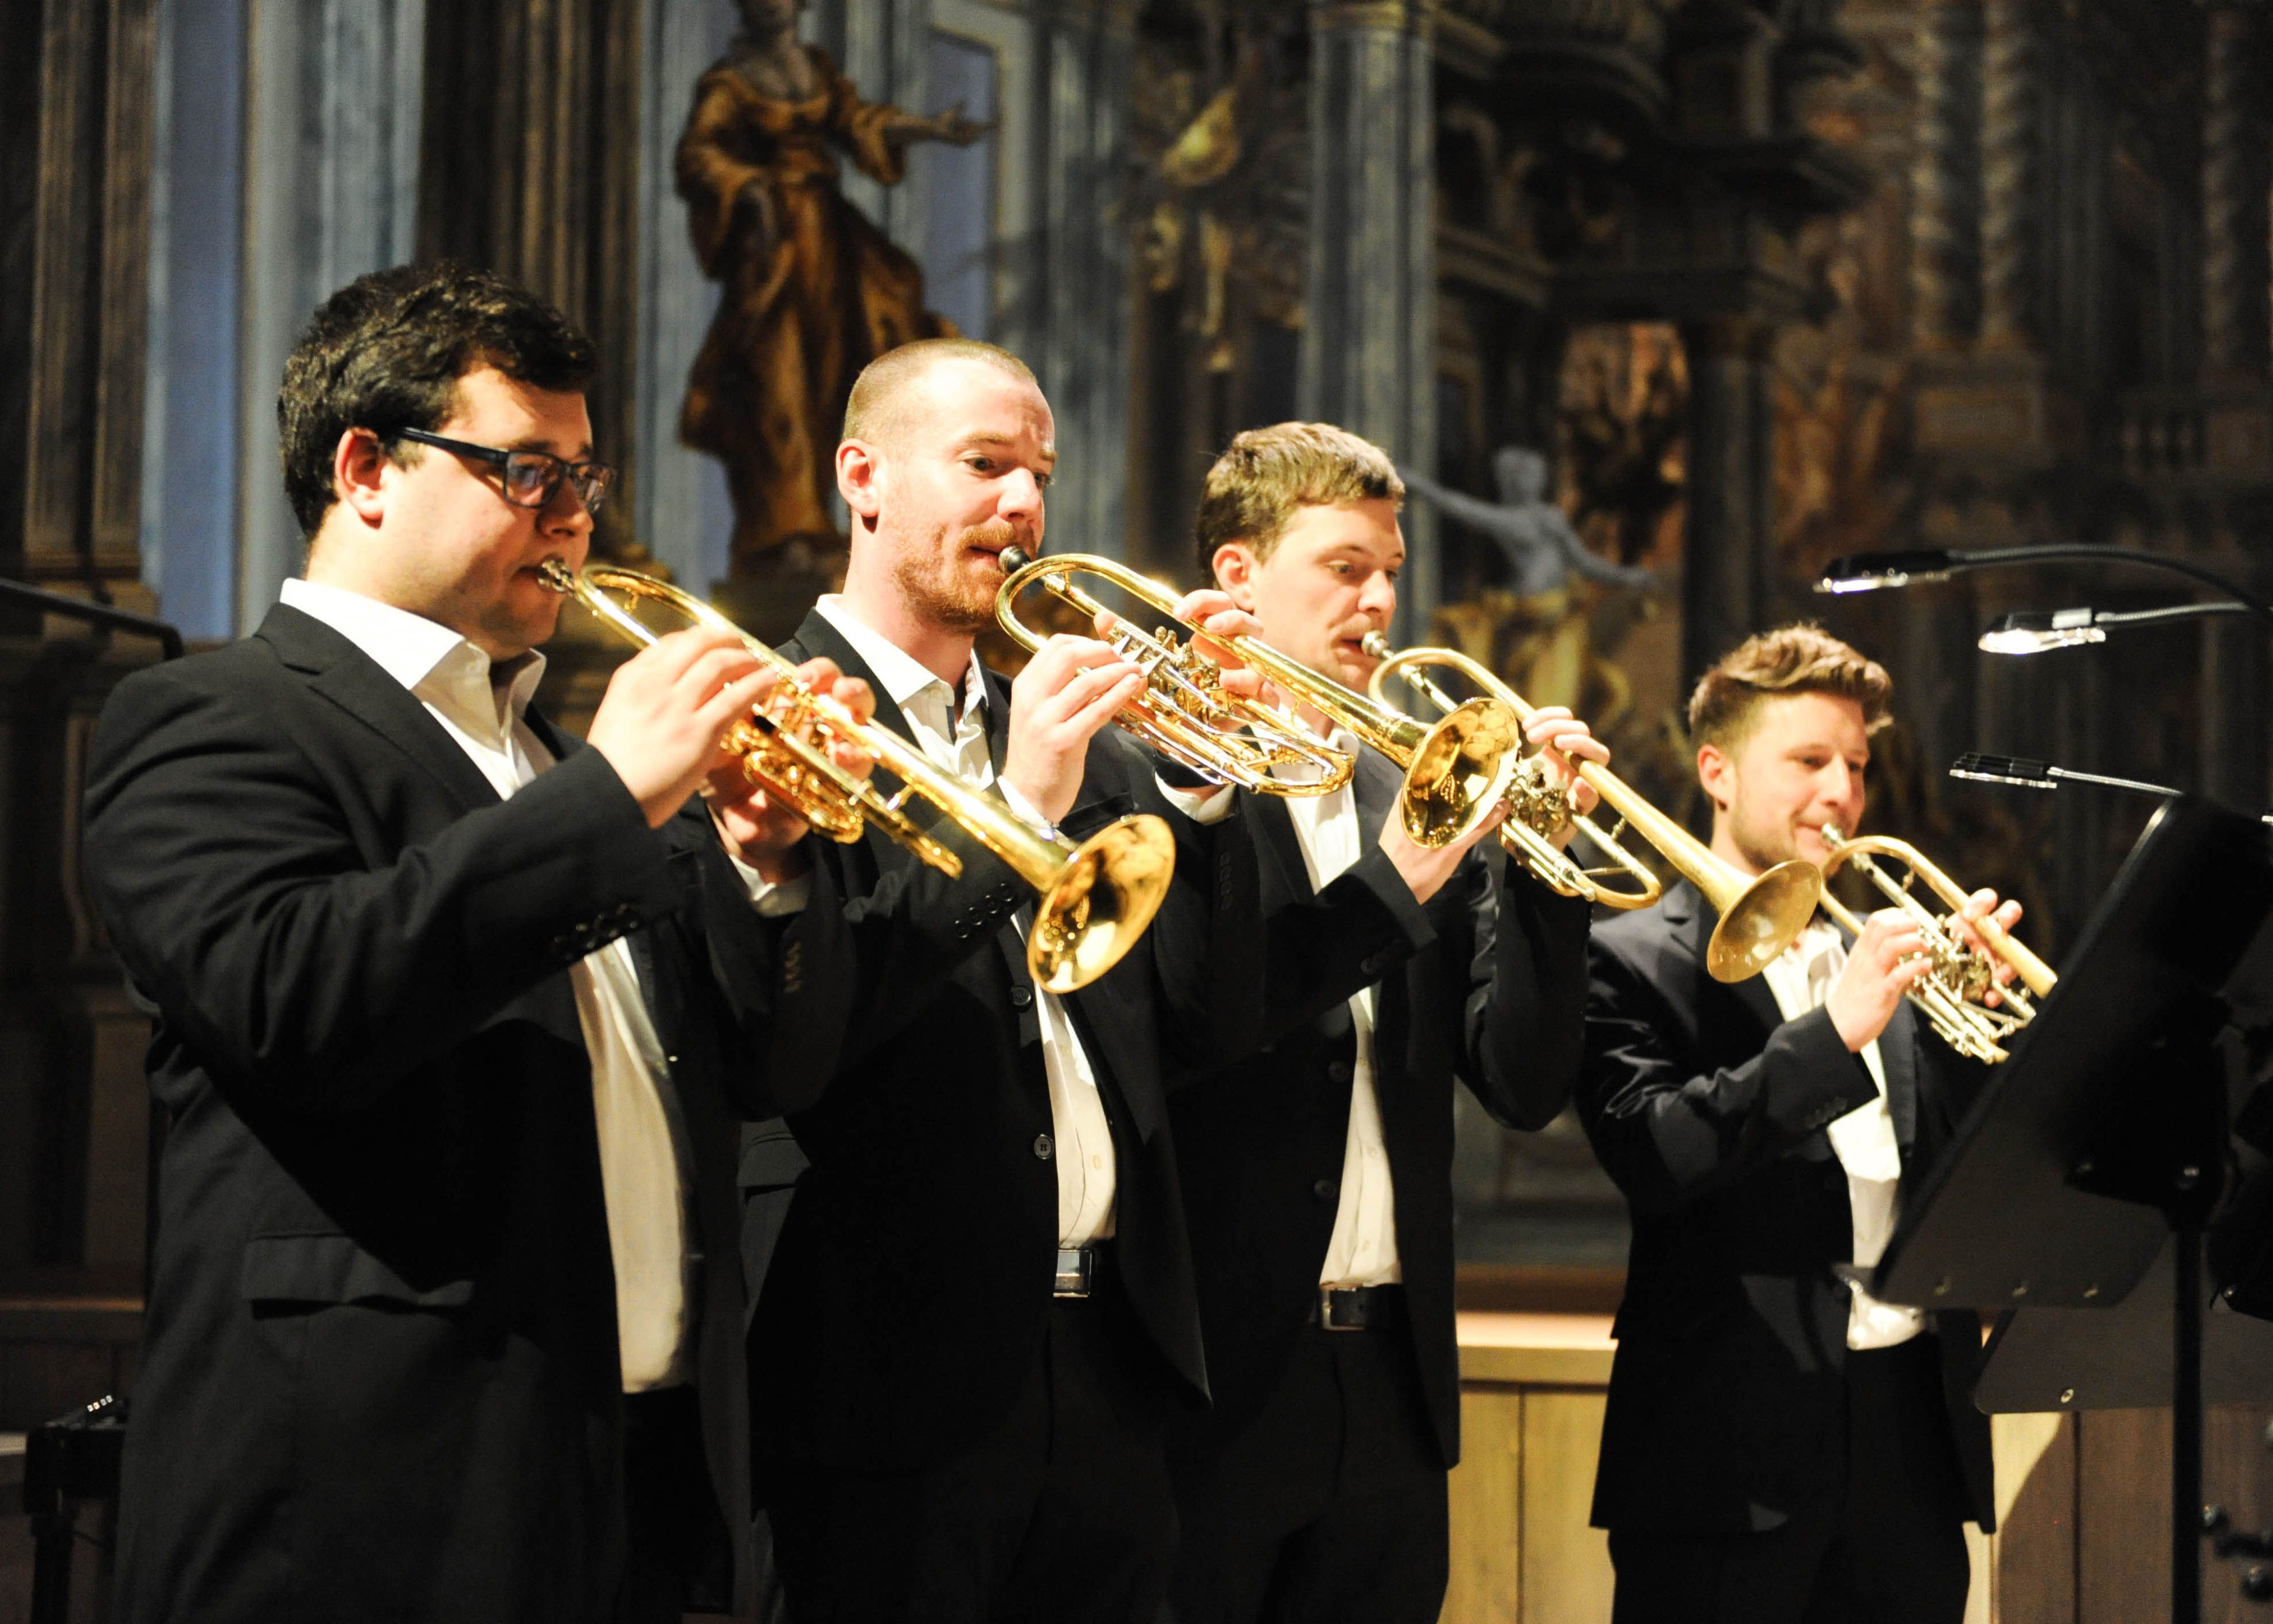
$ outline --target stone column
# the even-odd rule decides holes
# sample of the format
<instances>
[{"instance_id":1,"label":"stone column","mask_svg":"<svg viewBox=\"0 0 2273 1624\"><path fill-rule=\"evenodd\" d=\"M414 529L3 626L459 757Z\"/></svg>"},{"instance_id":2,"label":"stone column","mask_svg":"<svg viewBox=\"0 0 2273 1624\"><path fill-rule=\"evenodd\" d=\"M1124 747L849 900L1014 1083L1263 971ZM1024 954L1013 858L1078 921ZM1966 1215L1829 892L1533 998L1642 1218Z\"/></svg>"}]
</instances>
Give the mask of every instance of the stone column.
<instances>
[{"instance_id":1,"label":"stone column","mask_svg":"<svg viewBox=\"0 0 2273 1624\"><path fill-rule=\"evenodd\" d=\"M1980 186L1978 169L1980 13L1977 0L1919 0L1915 27L1917 63L1916 138L1911 172L1911 283L1913 334L1919 347L1931 350L1959 349L1970 334L1977 308L1981 245Z\"/></svg>"},{"instance_id":2,"label":"stone column","mask_svg":"<svg viewBox=\"0 0 2273 1624\"><path fill-rule=\"evenodd\" d=\"M1136 0L1042 0L1036 11L1037 115L1033 129L1034 252L1027 283L1031 327L1004 338L1034 368L1053 409L1061 462L1048 501L1050 545L1055 549L1122 556L1126 551L1130 328L1134 297L1128 228L1118 209L1126 188L1135 43Z\"/></svg>"},{"instance_id":3,"label":"stone column","mask_svg":"<svg viewBox=\"0 0 2273 1624\"><path fill-rule=\"evenodd\" d=\"M139 577L152 172L156 105L157 0L33 0L0 9L0 574L146 611L153 604ZM35 1288L42 1294L130 1293L139 1280L150 1103L139 1065L148 1024L129 1004L118 969L89 907L79 866L79 816L94 720L114 683L155 654L147 639L91 636L79 623L12 611L0 615L0 786L5 786L8 838L0 845L0 1294ZM35 1370L35 1358L0 1346L0 1365ZM0 1401L0 1425L25 1426L22 1409Z\"/></svg>"},{"instance_id":4,"label":"stone column","mask_svg":"<svg viewBox=\"0 0 2273 1624\"><path fill-rule=\"evenodd\" d=\"M285 359L314 307L330 291L360 274L410 259L416 244L425 0L252 0L248 14L240 358L237 631L251 632L301 562L302 536L281 492L274 403Z\"/></svg>"},{"instance_id":5,"label":"stone column","mask_svg":"<svg viewBox=\"0 0 2273 1624\"><path fill-rule=\"evenodd\" d=\"M2267 47L2252 6L2232 0L2215 0L2207 18L2203 139L2203 372L2206 380L2262 380L2269 360L2269 286L2273 286L2273 265L2269 265L2268 195L2273 168L2261 101Z\"/></svg>"},{"instance_id":6,"label":"stone column","mask_svg":"<svg viewBox=\"0 0 2273 1624\"><path fill-rule=\"evenodd\" d=\"M1727 650L1761 628L1767 604L1772 521L1774 424L1769 395L1772 325L1749 317L1722 317L1686 323L1682 328L1689 373L1688 527L1683 590L1682 690Z\"/></svg>"},{"instance_id":7,"label":"stone column","mask_svg":"<svg viewBox=\"0 0 2273 1624\"><path fill-rule=\"evenodd\" d=\"M1436 295L1433 184L1434 91L1428 5L1422 0L1311 0L1309 135L1311 195L1304 327L1298 369L1298 403L1304 417L1336 423L1379 443L1403 465L1436 472ZM1405 514L1408 558L1395 635L1407 642L1425 635L1443 591L1434 515L1417 503Z\"/></svg>"},{"instance_id":8,"label":"stone column","mask_svg":"<svg viewBox=\"0 0 2273 1624\"><path fill-rule=\"evenodd\" d=\"M1985 0L1982 136L1982 338L1984 347L2007 350L2029 349L2040 328L2037 239L2040 169L2036 156L2041 134L2036 0Z\"/></svg>"}]
</instances>

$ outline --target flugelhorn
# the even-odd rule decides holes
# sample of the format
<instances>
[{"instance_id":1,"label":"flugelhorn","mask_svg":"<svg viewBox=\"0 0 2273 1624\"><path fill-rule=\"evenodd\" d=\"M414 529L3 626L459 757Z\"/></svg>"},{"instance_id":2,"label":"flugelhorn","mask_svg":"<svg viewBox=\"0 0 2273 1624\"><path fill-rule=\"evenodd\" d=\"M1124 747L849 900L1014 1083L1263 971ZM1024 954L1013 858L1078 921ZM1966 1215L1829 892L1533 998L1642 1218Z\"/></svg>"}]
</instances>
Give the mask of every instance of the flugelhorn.
<instances>
[{"instance_id":1,"label":"flugelhorn","mask_svg":"<svg viewBox=\"0 0 2273 1624\"><path fill-rule=\"evenodd\" d=\"M1406 770L1399 821L1415 843L1437 848L1452 844L1489 816L1504 798L1520 755L1520 726L1514 716L1494 700L1473 700L1432 728L1309 669L1254 637L1220 639L1231 654L1287 695L1347 729ZM1031 649L1039 642L1009 613L1011 600L1029 584L1039 583L1089 615L1106 608L1063 577L1075 573L1098 574L1164 611L1174 604L1163 589L1108 560L1072 553L1032 561L1016 549L1006 549L1002 559L1010 574L997 597L997 615L1011 635ZM1272 792L1315 793L1346 783L1354 764L1340 751L1327 751L1341 766L1332 782ZM1316 748L1315 734L1267 704L1260 709Z\"/></svg>"},{"instance_id":2,"label":"flugelhorn","mask_svg":"<svg viewBox=\"0 0 2273 1624\"><path fill-rule=\"evenodd\" d=\"M1720 857L1603 766L1579 760L1575 772L1628 827L1695 886L1721 915L1707 948L1707 967L1714 979L1733 983L1755 975L1804 930L1822 891L1822 877L1813 865L1795 859L1750 877ZM1550 838L1567 815L1557 796L1519 796L1502 830L1508 849L1550 888L1614 908L1638 908L1655 901L1662 887L1640 861L1589 819L1571 820L1623 868L1647 883L1629 892L1598 884L1596 876L1556 846ZM1419 647L1394 652L1380 633L1373 633L1362 643L1380 662L1370 681L1377 697L1391 674L1403 676L1439 707L1459 703L1420 673L1423 666L1458 669L1521 721L1537 710L1482 664L1452 649Z\"/></svg>"},{"instance_id":3,"label":"flugelhorn","mask_svg":"<svg viewBox=\"0 0 2273 1624\"><path fill-rule=\"evenodd\" d=\"M1144 672L1147 684L1116 715L1116 723L1169 758L1214 780L1277 796L1323 796L1347 783L1354 767L1350 756L1326 745L1298 722L1273 706L1228 693L1220 687L1217 664L1164 627L1148 635L1118 613L1107 642ZM1031 653L1044 641L1017 618L1015 600L1030 587L1038 587L1077 609L1092 621L1107 608L1069 578L1077 573L1096 576L1166 615L1176 601L1158 584L1112 560L1092 555L1061 554L1037 560L1013 545L1001 553L1006 578L995 599L998 622L1012 639Z\"/></svg>"},{"instance_id":4,"label":"flugelhorn","mask_svg":"<svg viewBox=\"0 0 2273 1624\"><path fill-rule=\"evenodd\" d=\"M554 559L539 568L545 586L574 598L631 642L652 644L661 635L632 613L626 603L654 603L688 622L730 633L781 678L767 707L734 724L724 742L741 757L745 776L797 810L813 828L843 843L853 842L872 823L926 862L952 876L961 874L961 860L903 810L911 794L923 798L1006 863L1039 894L1027 936L1027 960L1034 981L1054 993L1074 991L1110 970L1148 926L1166 895L1174 869L1174 838L1164 820L1150 815L1124 816L1077 846L1060 835L1031 829L995 798L935 763L916 745L881 726L860 724L838 703L804 686L794 665L711 606L667 582L620 568L591 565L580 574ZM835 763L826 746L831 738L849 744L902 781L891 795Z\"/></svg>"},{"instance_id":5,"label":"flugelhorn","mask_svg":"<svg viewBox=\"0 0 2273 1624\"><path fill-rule=\"evenodd\" d=\"M1950 876L1907 842L1887 836L1845 837L1835 824L1825 824L1819 831L1830 855L1821 868L1827 878L1842 864L1851 864L1919 928L1932 963L1905 993L1944 1041L1961 1053L1992 1064L2008 1057L2004 1043L2035 1018L2034 999L2049 996L2059 977L2045 961L1989 917L1972 922L1984 948L1974 947L1954 920L1969 896ZM1827 890L1821 906L1843 928L1859 936L1865 922ZM1952 911L1939 916L1913 892L1910 883L1920 878ZM1995 982L1996 960L2010 965L2019 986ZM1880 856L1903 864L1908 872L1898 880L1875 861ZM1992 1007L1980 1001L1993 988L2000 1004Z\"/></svg>"}]
</instances>

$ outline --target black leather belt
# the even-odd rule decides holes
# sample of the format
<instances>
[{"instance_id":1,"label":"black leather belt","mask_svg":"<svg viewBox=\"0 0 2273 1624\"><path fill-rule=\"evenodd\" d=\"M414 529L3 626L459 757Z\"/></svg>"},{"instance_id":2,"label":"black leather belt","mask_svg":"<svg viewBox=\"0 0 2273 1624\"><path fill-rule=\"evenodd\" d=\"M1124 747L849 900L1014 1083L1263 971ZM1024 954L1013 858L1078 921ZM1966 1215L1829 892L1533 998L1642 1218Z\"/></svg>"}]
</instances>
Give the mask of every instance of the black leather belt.
<instances>
[{"instance_id":1,"label":"black leather belt","mask_svg":"<svg viewBox=\"0 0 2273 1624\"><path fill-rule=\"evenodd\" d=\"M1386 1328L1403 1323L1406 1309L1405 1289L1400 1283L1389 1283L1350 1288L1319 1288L1309 1322L1328 1331L1338 1332Z\"/></svg>"},{"instance_id":2,"label":"black leather belt","mask_svg":"<svg viewBox=\"0 0 2273 1624\"><path fill-rule=\"evenodd\" d=\"M1053 1297L1061 1299L1078 1299L1091 1297L1101 1287L1105 1271L1112 1258L1108 1243L1097 1243L1085 1247L1057 1250Z\"/></svg>"}]
</instances>

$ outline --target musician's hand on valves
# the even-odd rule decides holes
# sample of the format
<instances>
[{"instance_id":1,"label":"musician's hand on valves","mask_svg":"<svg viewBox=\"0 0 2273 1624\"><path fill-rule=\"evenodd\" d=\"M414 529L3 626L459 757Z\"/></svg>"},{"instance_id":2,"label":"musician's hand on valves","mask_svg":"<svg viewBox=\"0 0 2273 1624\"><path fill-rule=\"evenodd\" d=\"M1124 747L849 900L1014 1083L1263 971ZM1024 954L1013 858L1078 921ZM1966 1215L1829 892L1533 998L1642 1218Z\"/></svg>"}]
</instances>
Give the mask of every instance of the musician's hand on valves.
<instances>
[{"instance_id":1,"label":"musician's hand on valves","mask_svg":"<svg viewBox=\"0 0 2273 1624\"><path fill-rule=\"evenodd\" d=\"M1425 905L1452 876L1469 850L1481 839L1495 837L1507 809L1504 801L1465 837L1442 847L1425 847L1412 840L1404 829L1403 819L1393 812L1384 819L1377 845L1408 884L1416 900Z\"/></svg>"},{"instance_id":2,"label":"musician's hand on valves","mask_svg":"<svg viewBox=\"0 0 2273 1624\"><path fill-rule=\"evenodd\" d=\"M1956 928L1969 947L1985 955L1992 970L1995 984L1982 996L1982 1004L1994 1008L2004 1002L1995 989L2011 983L2017 973L2014 966L1991 950L1976 927L1985 917L2009 935L2019 921L2022 909L2019 901L2010 900L2000 902L1994 890L1984 888L1971 894L1955 917Z\"/></svg>"},{"instance_id":3,"label":"musician's hand on valves","mask_svg":"<svg viewBox=\"0 0 2273 1624\"><path fill-rule=\"evenodd\" d=\"M1859 1053L1883 1032L1911 985L1932 966L1917 922L1900 909L1887 909L1872 914L1849 951L1845 965L1825 1005L1837 1032L1850 1052Z\"/></svg>"},{"instance_id":4,"label":"musician's hand on valves","mask_svg":"<svg viewBox=\"0 0 2273 1624\"><path fill-rule=\"evenodd\" d=\"M809 827L794 806L767 792L748 776L739 756L730 756L710 774L702 789L723 846L770 884L783 884L801 876L806 867L801 845ZM797 667L799 681L814 695L831 699L849 711L857 724L866 726L874 713L874 694L865 680L843 675L833 661L817 657ZM874 765L873 756L825 727L806 741L825 749L834 764L855 778L867 778Z\"/></svg>"},{"instance_id":5,"label":"musician's hand on valves","mask_svg":"<svg viewBox=\"0 0 2273 1624\"><path fill-rule=\"evenodd\" d=\"M735 720L765 698L776 680L732 633L703 628L672 633L642 650L615 671L587 733L587 742L608 762L638 802L650 828L661 828L722 761L721 737Z\"/></svg>"},{"instance_id":6,"label":"musician's hand on valves","mask_svg":"<svg viewBox=\"0 0 2273 1624\"><path fill-rule=\"evenodd\" d=\"M1236 607L1228 594L1212 589L1186 593L1174 605L1171 615L1179 623L1198 628L1192 643L1197 652L1219 665L1223 689L1239 699L1252 700L1262 697L1264 682L1261 673L1246 666L1230 649L1229 641L1241 636L1262 637L1262 624L1255 616Z\"/></svg>"},{"instance_id":7,"label":"musician's hand on valves","mask_svg":"<svg viewBox=\"0 0 2273 1624\"><path fill-rule=\"evenodd\" d=\"M1557 706L1538 708L1525 723L1526 738L1531 746L1540 750L1551 782L1565 789L1571 810L1580 816L1591 813L1599 801L1595 790L1577 777L1577 763L1583 760L1607 766L1610 755L1607 744L1593 736L1586 723L1576 718L1567 708ZM1552 838L1558 846L1566 846L1576 833L1575 825L1566 821Z\"/></svg>"},{"instance_id":8,"label":"musician's hand on valves","mask_svg":"<svg viewBox=\"0 0 2273 1624\"><path fill-rule=\"evenodd\" d=\"M1144 683L1142 671L1105 642L1061 634L1045 640L1013 683L1009 730L1002 780L1041 816L1055 824L1071 808L1081 785L1087 744Z\"/></svg>"}]
</instances>

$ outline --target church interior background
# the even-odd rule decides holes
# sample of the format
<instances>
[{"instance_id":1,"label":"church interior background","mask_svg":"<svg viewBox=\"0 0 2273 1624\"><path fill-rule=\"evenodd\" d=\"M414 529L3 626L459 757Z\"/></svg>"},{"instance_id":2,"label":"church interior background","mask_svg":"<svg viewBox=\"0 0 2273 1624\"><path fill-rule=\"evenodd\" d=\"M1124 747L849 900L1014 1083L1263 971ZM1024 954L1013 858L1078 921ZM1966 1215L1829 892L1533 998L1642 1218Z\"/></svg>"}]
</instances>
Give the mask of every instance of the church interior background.
<instances>
[{"instance_id":1,"label":"church interior background","mask_svg":"<svg viewBox=\"0 0 2273 1624\"><path fill-rule=\"evenodd\" d=\"M1697 824L1678 710L1694 673L1752 628L1812 616L1892 668L1899 719L1873 759L1872 824L2027 903L2030 943L2055 957L2107 883L2153 803L1953 783L1947 763L1978 748L2187 786L2255 810L2269 803L2266 652L2254 625L2201 621L2023 660L1978 652L1977 632L2007 610L2169 602L2122 571L1968 575L1909 592L1826 598L1810 586L1832 557L1885 548L2101 541L2197 560L2264 592L2273 503L2273 19L2254 0L811 0L797 22L867 104L972 120L976 139L912 143L896 180L841 154L841 196L920 269L924 310L1032 364L1058 423L1049 538L1195 585L1189 527L1203 470L1239 429L1297 417L1332 419L1377 440L1440 494L1414 497L1397 641L1452 643L1610 737L1623 776ZM370 267L446 254L496 267L553 297L598 338L596 437L625 475L597 545L717 596L761 632L785 635L838 563L832 532L760 535L724 463L681 438L689 380L722 300L682 195L681 142L701 82L743 25L725 0L28 0L0 20L0 575L163 615L198 644L249 631L298 558L275 473L274 378L321 293ZM140 1037L72 869L79 770L101 697L149 649L8 611L0 669L0 1431L28 1427L132 1376L148 1140ZM1460 1143L1462 1291L1472 1307L1609 1311L1624 1259L1620 1203L1569 1119L1536 1136L1503 1134L1471 1106ZM2131 1433L2067 1426L2062 1550L2086 1572L2089 1464L2150 1443L2150 1420ZM2053 1578L2019 1618L2123 1617L2121 1582ZM556 660L551 703L587 710L614 652L595 635ZM2273 1508L2262 1448L2237 1431L2212 1455Z\"/></svg>"}]
</instances>

